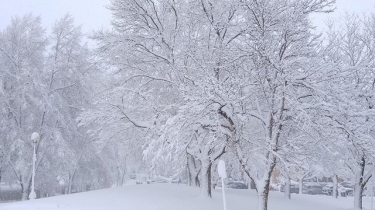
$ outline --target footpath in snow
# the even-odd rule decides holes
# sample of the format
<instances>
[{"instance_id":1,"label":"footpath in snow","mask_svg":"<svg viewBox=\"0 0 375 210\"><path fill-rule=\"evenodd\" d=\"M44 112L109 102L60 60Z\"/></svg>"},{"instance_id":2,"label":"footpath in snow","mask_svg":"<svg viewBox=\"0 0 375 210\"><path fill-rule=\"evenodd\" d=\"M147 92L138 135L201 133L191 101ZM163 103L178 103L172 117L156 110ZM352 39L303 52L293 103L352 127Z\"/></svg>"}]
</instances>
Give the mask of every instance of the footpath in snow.
<instances>
[{"instance_id":1,"label":"footpath in snow","mask_svg":"<svg viewBox=\"0 0 375 210\"><path fill-rule=\"evenodd\" d=\"M180 184L146 184L144 185L132 185L68 195L57 196L53 197L20 202L0 204L0 210L109 210L175 210L219 210L223 209L221 189L213 190L213 199L199 198L200 190L201 189ZM352 209L353 203L353 197L334 199L331 197L323 195L300 195L292 194L292 200L288 200L284 198L284 194L279 192L270 192L269 210L347 210ZM248 190L226 189L227 210L255 210L257 206L256 190ZM370 199L364 197L364 207L370 210Z\"/></svg>"}]
</instances>

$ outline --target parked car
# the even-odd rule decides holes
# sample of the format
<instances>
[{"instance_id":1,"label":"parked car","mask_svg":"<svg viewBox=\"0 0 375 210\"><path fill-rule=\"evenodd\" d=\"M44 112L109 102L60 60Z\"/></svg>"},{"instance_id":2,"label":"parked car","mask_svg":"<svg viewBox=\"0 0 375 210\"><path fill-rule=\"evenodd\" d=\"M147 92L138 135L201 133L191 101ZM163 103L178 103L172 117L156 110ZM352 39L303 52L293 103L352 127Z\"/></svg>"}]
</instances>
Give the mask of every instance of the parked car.
<instances>
[{"instance_id":1,"label":"parked car","mask_svg":"<svg viewBox=\"0 0 375 210\"><path fill-rule=\"evenodd\" d=\"M168 179L167 181L165 178L158 176L154 177L151 181L151 182L156 183L168 183Z\"/></svg>"},{"instance_id":2,"label":"parked car","mask_svg":"<svg viewBox=\"0 0 375 210\"><path fill-rule=\"evenodd\" d=\"M18 201L22 200L22 189L20 185L16 184L7 184L3 182L1 182L0 185L0 203L3 202L14 201ZM40 194L40 190L36 189L35 190L38 199L39 197L40 199L41 192Z\"/></svg>"},{"instance_id":3,"label":"parked car","mask_svg":"<svg viewBox=\"0 0 375 210\"><path fill-rule=\"evenodd\" d=\"M361 196L370 196L375 195L375 186L373 186L372 184L369 186L365 186L365 188L363 190L363 195Z\"/></svg>"},{"instance_id":4,"label":"parked car","mask_svg":"<svg viewBox=\"0 0 375 210\"><path fill-rule=\"evenodd\" d=\"M248 187L244 182L240 181L229 181L225 180L224 182L225 188L238 189L248 189ZM220 179L215 183L213 184L213 188L215 189L220 188L222 187L222 183Z\"/></svg>"},{"instance_id":5,"label":"parked car","mask_svg":"<svg viewBox=\"0 0 375 210\"><path fill-rule=\"evenodd\" d=\"M343 181L345 182L341 182L339 187L338 188L338 189L340 196L344 197L349 196L353 196L354 194L354 185L347 181Z\"/></svg>"},{"instance_id":6,"label":"parked car","mask_svg":"<svg viewBox=\"0 0 375 210\"><path fill-rule=\"evenodd\" d=\"M136 177L136 184L150 184L151 182L151 180L147 175L143 174L137 174Z\"/></svg>"},{"instance_id":7,"label":"parked car","mask_svg":"<svg viewBox=\"0 0 375 210\"><path fill-rule=\"evenodd\" d=\"M332 196L333 192L333 184L328 184L324 186L322 192L322 193L327 195Z\"/></svg>"},{"instance_id":8,"label":"parked car","mask_svg":"<svg viewBox=\"0 0 375 210\"><path fill-rule=\"evenodd\" d=\"M248 189L247 185L243 182L239 181L231 181L233 182L229 182L227 185L228 188L235 189Z\"/></svg>"},{"instance_id":9,"label":"parked car","mask_svg":"<svg viewBox=\"0 0 375 210\"><path fill-rule=\"evenodd\" d=\"M132 174L127 175L129 176L129 179L136 179L136 174L130 173Z\"/></svg>"},{"instance_id":10,"label":"parked car","mask_svg":"<svg viewBox=\"0 0 375 210\"><path fill-rule=\"evenodd\" d=\"M303 186L303 194L309 194L314 195L319 194L323 194L323 187L321 185L317 184L310 184L312 185L307 185Z\"/></svg>"},{"instance_id":11,"label":"parked car","mask_svg":"<svg viewBox=\"0 0 375 210\"><path fill-rule=\"evenodd\" d=\"M213 188L215 189L219 187L220 189L222 187L222 183L221 180L219 180L215 183L213 183Z\"/></svg>"},{"instance_id":12,"label":"parked car","mask_svg":"<svg viewBox=\"0 0 375 210\"><path fill-rule=\"evenodd\" d=\"M22 198L22 191L20 186L16 184L10 185L11 184L0 183L0 201L14 201L21 200Z\"/></svg>"},{"instance_id":13,"label":"parked car","mask_svg":"<svg viewBox=\"0 0 375 210\"><path fill-rule=\"evenodd\" d=\"M353 194L354 190L352 185L346 182L341 182L343 183L338 184L337 188L337 192L339 196L344 197L349 196L353 196ZM330 195L330 197L333 193L333 184L327 184L327 185L323 187L323 194Z\"/></svg>"},{"instance_id":14,"label":"parked car","mask_svg":"<svg viewBox=\"0 0 375 210\"><path fill-rule=\"evenodd\" d=\"M339 186L338 189L339 194L341 197L352 196L353 196L354 192L354 189L350 187Z\"/></svg>"},{"instance_id":15,"label":"parked car","mask_svg":"<svg viewBox=\"0 0 375 210\"><path fill-rule=\"evenodd\" d=\"M281 186L281 184L277 184L271 183L269 189L270 187L270 191L281 191L282 184Z\"/></svg>"},{"instance_id":16,"label":"parked car","mask_svg":"<svg viewBox=\"0 0 375 210\"><path fill-rule=\"evenodd\" d=\"M299 185L297 184L291 184L290 187L290 192L293 193L297 193L298 195L299 191ZM285 189L286 185L282 185L280 189L281 192L285 192Z\"/></svg>"}]
</instances>

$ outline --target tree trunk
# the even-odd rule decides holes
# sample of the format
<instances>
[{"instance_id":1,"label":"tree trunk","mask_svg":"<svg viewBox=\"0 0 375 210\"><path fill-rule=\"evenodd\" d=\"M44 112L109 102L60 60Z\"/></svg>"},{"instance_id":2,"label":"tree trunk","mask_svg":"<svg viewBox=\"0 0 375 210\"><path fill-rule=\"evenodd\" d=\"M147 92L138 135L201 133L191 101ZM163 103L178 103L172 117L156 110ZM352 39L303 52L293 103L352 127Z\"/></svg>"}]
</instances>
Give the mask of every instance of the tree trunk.
<instances>
[{"instance_id":1,"label":"tree trunk","mask_svg":"<svg viewBox=\"0 0 375 210\"><path fill-rule=\"evenodd\" d=\"M119 166L117 166L117 170L116 181L116 185L117 187L121 186L121 170Z\"/></svg>"},{"instance_id":2,"label":"tree trunk","mask_svg":"<svg viewBox=\"0 0 375 210\"><path fill-rule=\"evenodd\" d=\"M338 178L336 174L334 175L333 176L333 183L332 194L333 198L336 198L337 200L338 196Z\"/></svg>"},{"instance_id":3,"label":"tree trunk","mask_svg":"<svg viewBox=\"0 0 375 210\"><path fill-rule=\"evenodd\" d=\"M212 197L211 190L211 169L212 163L208 160L201 160L201 184L201 197L207 197L211 198Z\"/></svg>"},{"instance_id":4,"label":"tree trunk","mask_svg":"<svg viewBox=\"0 0 375 210\"><path fill-rule=\"evenodd\" d=\"M188 154L187 155L187 166L188 172L189 186L200 186L199 183L199 174L200 170L199 170L195 160L193 156Z\"/></svg>"},{"instance_id":5,"label":"tree trunk","mask_svg":"<svg viewBox=\"0 0 375 210\"><path fill-rule=\"evenodd\" d=\"M192 179L190 171L188 164L188 160L186 166L187 184L188 186L192 186Z\"/></svg>"},{"instance_id":6,"label":"tree trunk","mask_svg":"<svg viewBox=\"0 0 375 210\"><path fill-rule=\"evenodd\" d=\"M299 178L299 194L303 194L303 181L307 175L308 175L310 170L309 170L307 171L306 172L306 173L301 175Z\"/></svg>"},{"instance_id":7,"label":"tree trunk","mask_svg":"<svg viewBox=\"0 0 375 210\"><path fill-rule=\"evenodd\" d=\"M127 174L126 169L126 167L124 167L122 172L122 176L120 184L120 186L124 186L123 185L125 182L125 175Z\"/></svg>"},{"instance_id":8,"label":"tree trunk","mask_svg":"<svg viewBox=\"0 0 375 210\"><path fill-rule=\"evenodd\" d=\"M357 209L362 209L362 200L363 190L365 186L364 179L365 162L365 158L366 157L362 156L359 166L360 167L357 173L355 178L354 195L354 208Z\"/></svg>"},{"instance_id":9,"label":"tree trunk","mask_svg":"<svg viewBox=\"0 0 375 210\"><path fill-rule=\"evenodd\" d=\"M291 199L291 186L290 179L289 175L286 175L286 182L285 189L285 193L284 197L290 199Z\"/></svg>"},{"instance_id":10,"label":"tree trunk","mask_svg":"<svg viewBox=\"0 0 375 210\"><path fill-rule=\"evenodd\" d=\"M190 159L191 157L191 155L187 154L187 166L186 164L187 170L188 182L188 186L192 186L193 184L193 180L194 178L192 173L193 173L191 168L191 164L192 164Z\"/></svg>"},{"instance_id":11,"label":"tree trunk","mask_svg":"<svg viewBox=\"0 0 375 210\"><path fill-rule=\"evenodd\" d=\"M30 193L30 189L31 185L32 174L30 174L25 182L24 179L19 180L21 181L22 198L22 200L27 200ZM20 176L22 176L21 174Z\"/></svg>"},{"instance_id":12,"label":"tree trunk","mask_svg":"<svg viewBox=\"0 0 375 210\"><path fill-rule=\"evenodd\" d=\"M26 188L24 184L21 184L22 196L22 200L27 200L28 199L29 191L27 186Z\"/></svg>"},{"instance_id":13,"label":"tree trunk","mask_svg":"<svg viewBox=\"0 0 375 210\"><path fill-rule=\"evenodd\" d=\"M71 194L72 192L72 185L76 171L75 169L72 174L70 172L69 175L69 179L68 188L68 192L66 193Z\"/></svg>"},{"instance_id":14,"label":"tree trunk","mask_svg":"<svg viewBox=\"0 0 375 210\"><path fill-rule=\"evenodd\" d=\"M199 174L200 173L198 173L195 178L194 181L195 179L195 186L200 187Z\"/></svg>"},{"instance_id":15,"label":"tree trunk","mask_svg":"<svg viewBox=\"0 0 375 210\"><path fill-rule=\"evenodd\" d=\"M269 162L264 175L263 175L262 179L258 180L258 173L255 178L250 172L250 168L247 168L242 154L240 145L239 144L235 144L236 152L237 157L241 165L245 172L248 176L250 178L254 181L256 190L258 194L258 204L257 209L260 210L267 210L268 206L267 208L269 189L270 181L273 170L276 164L276 157L269 153L268 154L267 156L270 162Z\"/></svg>"},{"instance_id":16,"label":"tree trunk","mask_svg":"<svg viewBox=\"0 0 375 210\"><path fill-rule=\"evenodd\" d=\"M258 194L258 205L257 210L267 210L268 206L269 187L270 185L271 176L276 163L276 159L274 157L271 159L272 161L269 165L266 171L261 179L257 179L256 185L256 189Z\"/></svg>"},{"instance_id":17,"label":"tree trunk","mask_svg":"<svg viewBox=\"0 0 375 210\"><path fill-rule=\"evenodd\" d=\"M354 205L355 209L362 209L362 201L363 189L364 187L360 184L356 183L354 189Z\"/></svg>"},{"instance_id":18,"label":"tree trunk","mask_svg":"<svg viewBox=\"0 0 375 210\"><path fill-rule=\"evenodd\" d=\"M22 196L22 200L27 200L29 195L29 194L28 190L24 191L23 189Z\"/></svg>"},{"instance_id":19,"label":"tree trunk","mask_svg":"<svg viewBox=\"0 0 375 210\"><path fill-rule=\"evenodd\" d=\"M306 176L303 176L303 177L299 179L299 194L303 194L303 178Z\"/></svg>"},{"instance_id":20,"label":"tree trunk","mask_svg":"<svg viewBox=\"0 0 375 210\"><path fill-rule=\"evenodd\" d=\"M125 180L126 171L126 167L120 168L118 165L117 171L116 186L122 186L124 184Z\"/></svg>"},{"instance_id":21,"label":"tree trunk","mask_svg":"<svg viewBox=\"0 0 375 210\"><path fill-rule=\"evenodd\" d=\"M268 206L268 202L269 188L269 180L265 180L262 184L257 183L258 199L258 203L257 210L267 210Z\"/></svg>"}]
</instances>

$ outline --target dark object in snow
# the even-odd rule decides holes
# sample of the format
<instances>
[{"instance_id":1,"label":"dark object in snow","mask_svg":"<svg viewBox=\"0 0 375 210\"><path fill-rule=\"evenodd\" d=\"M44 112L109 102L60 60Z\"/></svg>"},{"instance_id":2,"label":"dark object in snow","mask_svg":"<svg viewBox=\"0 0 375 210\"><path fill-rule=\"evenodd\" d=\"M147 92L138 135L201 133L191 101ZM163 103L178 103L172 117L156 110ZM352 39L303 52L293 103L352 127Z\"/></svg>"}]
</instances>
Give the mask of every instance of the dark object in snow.
<instances>
[{"instance_id":1,"label":"dark object in snow","mask_svg":"<svg viewBox=\"0 0 375 210\"><path fill-rule=\"evenodd\" d=\"M319 194L323 194L323 187L321 185L317 184L311 184L303 186L303 194L309 194L314 195Z\"/></svg>"},{"instance_id":2,"label":"dark object in snow","mask_svg":"<svg viewBox=\"0 0 375 210\"><path fill-rule=\"evenodd\" d=\"M299 186L296 184L291 184L290 187L290 191L291 193L295 193L298 194L299 192ZM287 186L283 184L280 189L281 192L285 192L285 187Z\"/></svg>"},{"instance_id":3,"label":"dark object in snow","mask_svg":"<svg viewBox=\"0 0 375 210\"><path fill-rule=\"evenodd\" d=\"M227 184L228 188L237 189L248 189L247 185L245 183L241 182L230 182Z\"/></svg>"}]
</instances>

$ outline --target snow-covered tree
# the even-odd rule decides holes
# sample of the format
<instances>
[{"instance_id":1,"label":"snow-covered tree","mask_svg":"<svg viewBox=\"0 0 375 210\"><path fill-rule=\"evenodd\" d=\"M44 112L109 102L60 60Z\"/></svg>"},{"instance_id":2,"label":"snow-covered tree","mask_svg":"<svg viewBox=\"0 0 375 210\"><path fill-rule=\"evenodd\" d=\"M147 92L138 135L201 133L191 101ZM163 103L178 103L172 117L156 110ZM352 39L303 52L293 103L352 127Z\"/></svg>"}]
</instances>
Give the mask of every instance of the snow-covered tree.
<instances>
[{"instance_id":1,"label":"snow-covered tree","mask_svg":"<svg viewBox=\"0 0 375 210\"><path fill-rule=\"evenodd\" d=\"M85 129L78 128L76 119L81 109L88 105L90 95L86 84L87 80L86 72L90 69L89 54L88 48L81 43L83 36L79 27L74 26L74 21L72 17L67 15L54 24L51 35L47 37L41 25L40 17L35 17L30 14L22 18L14 17L9 27L0 33L0 60L2 67L0 74L1 94L0 101L2 105L1 114L1 132L3 136L1 151L9 171L13 171L16 178L22 187L23 199L27 199L28 192L30 187L31 171L32 143L30 139L31 133L36 131L42 136L37 146L36 176L44 179L36 179L36 186L42 191L52 192L51 186L58 187L59 183L56 177L60 177L60 181L64 180L68 187L70 192L80 164L89 159L88 153L92 148L90 141Z\"/></svg>"},{"instance_id":2,"label":"snow-covered tree","mask_svg":"<svg viewBox=\"0 0 375 210\"><path fill-rule=\"evenodd\" d=\"M292 121L297 121L304 119L305 105L310 104L314 101L314 88L309 84L320 69L321 61L316 53L317 39L311 32L312 27L309 21L309 14L316 12L329 12L333 1L265 1L244 1L244 7L248 10L245 17L249 26L246 32L246 48L242 48L243 52L248 52L248 60L246 68L248 69L248 82L244 84L247 88L245 93L246 101L244 101L242 115L247 118L247 123L240 129L236 129L237 137L232 140L239 160L245 171L255 182L258 194L258 209L267 209L269 187L271 175L282 150L282 137L285 133L285 126Z\"/></svg>"},{"instance_id":3,"label":"snow-covered tree","mask_svg":"<svg viewBox=\"0 0 375 210\"><path fill-rule=\"evenodd\" d=\"M81 161L88 151L86 149L90 148L89 141L89 137L86 133L86 129L83 129L77 126L76 118L83 108L87 107L90 101L90 94L89 89L85 83L87 81L85 73L90 70L89 56L89 52L87 48L82 42L83 35L79 26L75 26L73 17L68 14L56 21L52 28L52 32L50 38L50 47L48 59L46 65L46 72L48 76L46 79L46 96L48 101L45 105L46 109L46 117L53 118L53 123L55 126L55 131L52 135L51 142L47 147L56 152L48 155L59 154L59 158L55 159L66 171L59 174L61 178L66 178L66 182L68 186L68 193L71 192L72 185Z\"/></svg>"},{"instance_id":4,"label":"snow-covered tree","mask_svg":"<svg viewBox=\"0 0 375 210\"><path fill-rule=\"evenodd\" d=\"M327 61L332 62L336 68L328 75L332 75L327 85L330 91L327 98L329 105L326 110L326 116L332 120L331 124L333 128L341 129L342 135L340 147L344 149L343 155L345 163L351 170L355 181L354 194L354 207L362 210L362 196L364 188L371 177L374 168L373 164L374 158L374 133L373 129L374 125L372 118L374 114L373 108L374 104L374 78L373 80L375 39L374 38L375 31L370 26L375 23L374 16L366 16L362 18L355 15L346 14L344 23L337 28L330 26L327 36L327 49L325 53Z\"/></svg>"},{"instance_id":5,"label":"snow-covered tree","mask_svg":"<svg viewBox=\"0 0 375 210\"><path fill-rule=\"evenodd\" d=\"M11 167L22 188L23 199L27 199L29 189L31 181L31 174L32 142L30 138L31 133L37 131L39 132L43 123L43 96L40 90L42 89L44 56L47 40L44 30L41 25L41 18L29 14L21 18L17 17L12 18L11 24L4 30L0 32L0 65L2 66L0 72L0 85L1 121L1 135L2 155L5 159L7 164ZM41 142L44 138L43 134Z\"/></svg>"},{"instance_id":6,"label":"snow-covered tree","mask_svg":"<svg viewBox=\"0 0 375 210\"><path fill-rule=\"evenodd\" d=\"M103 116L103 122L107 122L109 116L117 122L111 126L119 126L117 130L137 128L142 132L146 133L144 145L150 146L149 141L155 141L160 138L158 131L168 118L179 118L187 120L195 125L201 124L200 129L184 125L184 130L189 138L196 137L189 146L190 149L208 146L204 154L205 164L199 163L207 171L201 176L210 177L208 173L215 158L209 158L209 154L217 154L213 150L218 150L220 155L224 149L226 138L221 135L225 130L224 126L218 125L217 118L224 118L219 114L226 115L225 110L231 110L231 105L227 102L232 90L224 90L224 85L229 87L233 80L229 71L236 68L227 57L231 54L233 40L242 32L236 24L239 20L235 15L237 2L223 1L213 6L212 2L200 1L183 1L179 2L169 1L121 1L112 1L110 8L114 17L113 21L114 31L110 32L99 32L93 37L99 42L98 51L107 65L112 67L111 73L116 73L116 81L110 79L109 84L116 86L107 89L100 100L101 113L94 116ZM201 184L206 190L209 197L211 188L210 179L205 178L207 184ZM210 147L213 141L220 141L220 148ZM203 115L207 115L206 122L200 119ZM89 113L83 118L90 119ZM176 143L183 139L174 139ZM147 151L154 151L153 147ZM189 110L191 106L197 107ZM170 127L165 130L174 128Z\"/></svg>"}]
</instances>

